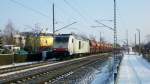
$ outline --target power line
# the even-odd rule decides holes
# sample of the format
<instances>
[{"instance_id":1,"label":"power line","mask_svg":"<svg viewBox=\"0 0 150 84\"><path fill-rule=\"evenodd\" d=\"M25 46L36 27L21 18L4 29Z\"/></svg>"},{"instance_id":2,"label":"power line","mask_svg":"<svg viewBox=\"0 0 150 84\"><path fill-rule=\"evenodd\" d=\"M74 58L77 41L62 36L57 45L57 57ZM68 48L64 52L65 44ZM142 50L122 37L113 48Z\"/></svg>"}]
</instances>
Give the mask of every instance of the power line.
<instances>
[{"instance_id":1,"label":"power line","mask_svg":"<svg viewBox=\"0 0 150 84\"><path fill-rule=\"evenodd\" d=\"M59 14L63 16L63 18L66 18L64 16L66 16L66 13L67 11L60 7L59 7L58 6L56 7L59 10L59 13L61 11L61 13L63 13L63 15L61 14ZM71 18L72 20L76 21L76 19L74 17L70 16L71 14L70 13L68 14L67 19L68 22L71 22L69 21ZM63 15L65 15L63 16Z\"/></svg>"},{"instance_id":2,"label":"power line","mask_svg":"<svg viewBox=\"0 0 150 84\"><path fill-rule=\"evenodd\" d=\"M72 25L78 22L74 22L72 23L67 25L59 29L55 30L55 32L59 31L63 29L67 28Z\"/></svg>"},{"instance_id":3,"label":"power line","mask_svg":"<svg viewBox=\"0 0 150 84\"><path fill-rule=\"evenodd\" d=\"M85 17L74 7L66 0L63 1L74 11L80 16L81 19L82 17L85 22L87 21Z\"/></svg>"},{"instance_id":4,"label":"power line","mask_svg":"<svg viewBox=\"0 0 150 84\"><path fill-rule=\"evenodd\" d=\"M80 10L85 13L83 14L86 14L86 17L87 15L89 19L94 20L93 17L90 16L86 11L87 10L84 10L84 9L80 7ZM74 1L76 0L72 1L74 0L71 1L74 2L74 3L78 8L79 6L80 5L76 2ZM84 8L85 8L85 7L84 6Z\"/></svg>"},{"instance_id":5,"label":"power line","mask_svg":"<svg viewBox=\"0 0 150 84\"><path fill-rule=\"evenodd\" d=\"M71 8L79 17L82 21L84 23L82 25L86 28L88 28L90 23L88 21L83 15L84 14L81 14L79 10L71 4L66 0L63 0L65 4ZM87 33L87 32L86 31L86 33Z\"/></svg>"},{"instance_id":6,"label":"power line","mask_svg":"<svg viewBox=\"0 0 150 84\"><path fill-rule=\"evenodd\" d=\"M97 22L99 24L103 25L103 27L105 27L109 28L109 29L114 31L114 28L108 26L102 23L97 20L94 21Z\"/></svg>"},{"instance_id":7,"label":"power line","mask_svg":"<svg viewBox=\"0 0 150 84\"><path fill-rule=\"evenodd\" d=\"M25 8L36 13L38 13L38 14L47 18L48 17L49 19L49 16L39 11L25 5L15 0L9 0L12 2Z\"/></svg>"},{"instance_id":8,"label":"power line","mask_svg":"<svg viewBox=\"0 0 150 84\"><path fill-rule=\"evenodd\" d=\"M70 16L71 15L70 12L67 13L67 11L63 9L63 7L60 7L58 5L55 5L55 8L59 10L58 12L63 13L63 15L61 14L59 16L61 15L62 18L65 18L63 15L65 15L66 16L66 12L69 16L67 16L69 20L72 19L72 20L76 21L76 19L71 16ZM49 1L51 4L53 2L56 3L55 0L46 0ZM70 22L70 21L67 21ZM66 4L66 3L65 3ZM57 10L56 10L57 11ZM61 11L61 12L60 11ZM70 19L69 18L70 18Z\"/></svg>"}]
</instances>

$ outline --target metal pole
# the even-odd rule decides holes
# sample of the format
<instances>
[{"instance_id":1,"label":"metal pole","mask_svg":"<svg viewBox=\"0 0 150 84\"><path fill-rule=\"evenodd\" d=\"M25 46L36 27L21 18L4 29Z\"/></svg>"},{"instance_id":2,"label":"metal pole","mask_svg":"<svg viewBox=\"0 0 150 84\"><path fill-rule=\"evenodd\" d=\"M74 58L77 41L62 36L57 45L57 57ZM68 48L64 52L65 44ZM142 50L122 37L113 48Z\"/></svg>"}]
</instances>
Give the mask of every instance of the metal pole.
<instances>
[{"instance_id":1,"label":"metal pole","mask_svg":"<svg viewBox=\"0 0 150 84\"><path fill-rule=\"evenodd\" d=\"M102 45L102 41L101 32L100 33L100 47ZM101 52L101 51L100 50L100 52Z\"/></svg>"},{"instance_id":2,"label":"metal pole","mask_svg":"<svg viewBox=\"0 0 150 84\"><path fill-rule=\"evenodd\" d=\"M129 48L128 37L128 29L126 32L127 39L126 37L127 43L127 51L129 55Z\"/></svg>"},{"instance_id":3,"label":"metal pole","mask_svg":"<svg viewBox=\"0 0 150 84\"><path fill-rule=\"evenodd\" d=\"M52 7L53 13L53 38L55 34L55 15L54 11L55 13L54 8L54 2Z\"/></svg>"},{"instance_id":4,"label":"metal pole","mask_svg":"<svg viewBox=\"0 0 150 84\"><path fill-rule=\"evenodd\" d=\"M55 11L54 6L55 8L54 4L54 2L52 6L53 14L53 41L52 52L54 48L54 44L55 42L54 43L55 36Z\"/></svg>"},{"instance_id":5,"label":"metal pole","mask_svg":"<svg viewBox=\"0 0 150 84\"><path fill-rule=\"evenodd\" d=\"M134 52L138 52L136 50L136 32L135 34L135 41Z\"/></svg>"},{"instance_id":6,"label":"metal pole","mask_svg":"<svg viewBox=\"0 0 150 84\"><path fill-rule=\"evenodd\" d=\"M140 35L140 29L139 31L139 56L141 53L141 47L140 38L141 40Z\"/></svg>"},{"instance_id":7,"label":"metal pole","mask_svg":"<svg viewBox=\"0 0 150 84\"><path fill-rule=\"evenodd\" d=\"M116 0L114 0L114 58L116 55L115 51L116 47Z\"/></svg>"},{"instance_id":8,"label":"metal pole","mask_svg":"<svg viewBox=\"0 0 150 84\"><path fill-rule=\"evenodd\" d=\"M139 56L141 53L141 46L140 39L141 41L140 34L140 29L137 29L137 30L139 34Z\"/></svg>"},{"instance_id":9,"label":"metal pole","mask_svg":"<svg viewBox=\"0 0 150 84\"><path fill-rule=\"evenodd\" d=\"M115 52L117 40L117 36L116 25L116 0L114 0L114 57L116 53Z\"/></svg>"},{"instance_id":10,"label":"metal pole","mask_svg":"<svg viewBox=\"0 0 150 84\"><path fill-rule=\"evenodd\" d=\"M117 67L118 58L116 54L117 54L116 50L117 46L117 34L116 21L116 0L114 0L114 51L113 49L114 57L114 66L113 71L115 71L114 74L114 83L116 82L117 74L117 70L118 72Z\"/></svg>"},{"instance_id":11,"label":"metal pole","mask_svg":"<svg viewBox=\"0 0 150 84\"><path fill-rule=\"evenodd\" d=\"M136 45L136 32L135 34L135 47Z\"/></svg>"},{"instance_id":12,"label":"metal pole","mask_svg":"<svg viewBox=\"0 0 150 84\"><path fill-rule=\"evenodd\" d=\"M102 41L101 32L100 33L100 43Z\"/></svg>"}]
</instances>

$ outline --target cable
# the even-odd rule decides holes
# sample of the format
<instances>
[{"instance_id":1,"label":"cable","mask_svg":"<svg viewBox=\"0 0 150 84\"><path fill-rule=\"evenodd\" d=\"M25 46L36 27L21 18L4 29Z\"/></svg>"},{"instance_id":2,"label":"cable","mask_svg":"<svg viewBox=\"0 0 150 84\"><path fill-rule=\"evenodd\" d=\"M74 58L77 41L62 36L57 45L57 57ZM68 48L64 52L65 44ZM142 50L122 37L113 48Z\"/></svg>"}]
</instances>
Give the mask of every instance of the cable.
<instances>
[{"instance_id":1,"label":"cable","mask_svg":"<svg viewBox=\"0 0 150 84\"><path fill-rule=\"evenodd\" d=\"M49 19L49 16L39 11L25 5L15 0L9 0L12 2L25 8L36 13L38 13L38 14L47 18L48 17Z\"/></svg>"},{"instance_id":2,"label":"cable","mask_svg":"<svg viewBox=\"0 0 150 84\"><path fill-rule=\"evenodd\" d=\"M59 13L61 11L61 13L62 13L61 15L63 16L63 15L67 17L67 21L70 22L70 20L76 21L76 19L74 17L70 16L71 14L68 13L68 15L66 16L66 11L62 8L57 6L56 7L59 10ZM63 18L65 18L64 16ZM64 14L62 15L62 14Z\"/></svg>"},{"instance_id":3,"label":"cable","mask_svg":"<svg viewBox=\"0 0 150 84\"><path fill-rule=\"evenodd\" d=\"M92 20L94 20L93 17L91 17L81 6L80 10L85 13L83 14L87 16L87 18L88 18ZM78 4L75 0L71 1L79 8L79 2ZM85 8L85 7L84 6L84 8Z\"/></svg>"},{"instance_id":4,"label":"cable","mask_svg":"<svg viewBox=\"0 0 150 84\"><path fill-rule=\"evenodd\" d=\"M74 11L81 17L79 18L83 18L85 22L87 21L85 17L74 7L66 0L63 1Z\"/></svg>"}]
</instances>

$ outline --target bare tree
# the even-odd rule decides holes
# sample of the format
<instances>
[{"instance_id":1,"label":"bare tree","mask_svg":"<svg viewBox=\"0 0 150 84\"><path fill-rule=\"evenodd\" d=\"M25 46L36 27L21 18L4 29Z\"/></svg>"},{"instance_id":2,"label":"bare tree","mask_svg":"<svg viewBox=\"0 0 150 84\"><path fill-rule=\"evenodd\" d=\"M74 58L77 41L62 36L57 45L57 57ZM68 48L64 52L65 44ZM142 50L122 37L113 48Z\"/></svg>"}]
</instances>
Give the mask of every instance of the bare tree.
<instances>
[{"instance_id":1,"label":"bare tree","mask_svg":"<svg viewBox=\"0 0 150 84\"><path fill-rule=\"evenodd\" d=\"M92 40L96 40L94 35L89 35L89 39Z\"/></svg>"},{"instance_id":2,"label":"bare tree","mask_svg":"<svg viewBox=\"0 0 150 84\"><path fill-rule=\"evenodd\" d=\"M91 40L96 40L96 36L92 35L90 35L89 38ZM101 37L100 40L97 41L100 42L105 43L106 42L104 37Z\"/></svg>"},{"instance_id":3,"label":"bare tree","mask_svg":"<svg viewBox=\"0 0 150 84\"><path fill-rule=\"evenodd\" d=\"M5 44L11 45L14 44L13 36L16 32L16 31L12 22L9 20L5 27L5 29L3 31L3 35Z\"/></svg>"}]
</instances>

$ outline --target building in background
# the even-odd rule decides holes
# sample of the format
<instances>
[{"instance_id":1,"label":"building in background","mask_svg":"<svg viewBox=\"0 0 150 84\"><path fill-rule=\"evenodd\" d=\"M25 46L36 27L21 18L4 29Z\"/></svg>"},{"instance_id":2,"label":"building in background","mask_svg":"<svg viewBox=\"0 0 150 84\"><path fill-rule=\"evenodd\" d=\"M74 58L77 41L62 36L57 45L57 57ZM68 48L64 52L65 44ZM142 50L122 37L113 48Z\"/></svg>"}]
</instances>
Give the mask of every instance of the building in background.
<instances>
[{"instance_id":1,"label":"building in background","mask_svg":"<svg viewBox=\"0 0 150 84\"><path fill-rule=\"evenodd\" d=\"M25 46L26 40L26 36L24 36L20 34L17 34L13 35L13 37L14 45L20 47L20 48L24 48Z\"/></svg>"}]
</instances>

